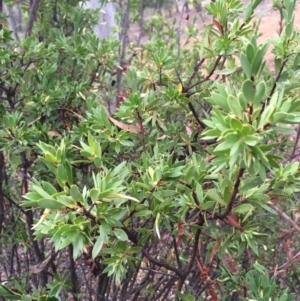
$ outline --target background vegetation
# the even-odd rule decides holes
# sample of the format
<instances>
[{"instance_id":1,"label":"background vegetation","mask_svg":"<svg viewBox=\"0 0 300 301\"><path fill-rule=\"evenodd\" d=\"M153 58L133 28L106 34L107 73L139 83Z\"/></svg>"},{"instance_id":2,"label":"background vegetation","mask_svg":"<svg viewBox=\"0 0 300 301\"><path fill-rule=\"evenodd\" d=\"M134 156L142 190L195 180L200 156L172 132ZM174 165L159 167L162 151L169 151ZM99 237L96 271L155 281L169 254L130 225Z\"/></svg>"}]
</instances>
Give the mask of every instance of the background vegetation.
<instances>
[{"instance_id":1,"label":"background vegetation","mask_svg":"<svg viewBox=\"0 0 300 301\"><path fill-rule=\"evenodd\" d=\"M297 146L300 134L294 131L300 121L299 78L300 61L299 32L294 24L295 0L276 1L272 4L282 17L280 31L270 40L258 43L259 33L254 11L259 10L262 0L253 0L245 5L238 0L217 0L206 5L207 22L204 28L184 27L181 20L189 20L189 14L182 10L180 20L169 21L163 14L155 14L149 20L143 17L149 2L142 0L125 0L116 2L119 40L113 37L99 41L93 30L99 12L84 9L81 1L32 0L17 3L23 24L18 37L8 29L7 15L1 14L0 47L0 224L1 300L100 300L148 300L222 300L293 301L299 293L299 188L300 178ZM135 22L141 30L135 41L128 35L129 25ZM272 51L274 68L265 62L267 49ZM13 1L0 1L0 7L12 8ZM162 10L170 2L155 2ZM141 44L142 35L147 35L147 42Z\"/></svg>"}]
</instances>

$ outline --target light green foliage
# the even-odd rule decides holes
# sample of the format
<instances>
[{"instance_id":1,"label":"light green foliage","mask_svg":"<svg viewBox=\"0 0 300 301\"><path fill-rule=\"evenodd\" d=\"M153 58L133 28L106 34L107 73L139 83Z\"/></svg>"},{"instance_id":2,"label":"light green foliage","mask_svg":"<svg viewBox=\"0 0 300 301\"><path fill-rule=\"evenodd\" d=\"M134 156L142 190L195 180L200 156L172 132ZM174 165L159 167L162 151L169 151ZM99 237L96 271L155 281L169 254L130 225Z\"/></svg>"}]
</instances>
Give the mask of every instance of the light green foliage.
<instances>
[{"instance_id":1,"label":"light green foliage","mask_svg":"<svg viewBox=\"0 0 300 301\"><path fill-rule=\"evenodd\" d=\"M0 295L12 300L60 300L73 284L63 285L69 277L60 271L61 262L55 256L69 254L70 267L85 260L88 268L98 279L98 290L107 295L116 289L116 300L159 300L173 294L174 300L205 300L205 294L213 300L293 301L299 290L297 283L299 272L293 261L292 243L298 249L297 219L300 176L299 163L287 157L291 144L289 140L300 120L299 81L299 33L293 28L295 1L285 1L281 8L285 29L272 40L258 43L257 34L250 22L261 0L251 1L245 8L239 0L217 0L206 5L207 13L215 19L200 32L186 36L188 47L180 48L174 36L175 25L156 15L149 22L157 21L149 32L149 39L124 73L120 92L123 98L115 112L108 112L109 103L115 95L111 74L117 66L118 42L110 39L99 42L89 30L88 13L74 5L59 4L60 28L55 28L39 17L35 24L42 29L22 41L21 51L12 50L6 43L14 44L7 29L1 31L0 65L2 93L0 139L1 150L10 166L7 171L10 177L21 169L30 174L30 179L11 180L12 187L4 187L7 194L14 197L21 186L22 199L16 199L17 208L25 216L19 220L27 226L26 243L36 252L33 238L47 246L42 250L44 266L37 269L40 278L50 266L58 268L31 296L24 285L16 292L4 286L0 286ZM275 71L265 62L268 48L273 50ZM50 18L47 5L42 4L46 18ZM87 294L82 287L76 294ZM288 235L279 236L280 229ZM134 299L137 290L141 295ZM140 4L134 1L135 9Z\"/></svg>"}]
</instances>

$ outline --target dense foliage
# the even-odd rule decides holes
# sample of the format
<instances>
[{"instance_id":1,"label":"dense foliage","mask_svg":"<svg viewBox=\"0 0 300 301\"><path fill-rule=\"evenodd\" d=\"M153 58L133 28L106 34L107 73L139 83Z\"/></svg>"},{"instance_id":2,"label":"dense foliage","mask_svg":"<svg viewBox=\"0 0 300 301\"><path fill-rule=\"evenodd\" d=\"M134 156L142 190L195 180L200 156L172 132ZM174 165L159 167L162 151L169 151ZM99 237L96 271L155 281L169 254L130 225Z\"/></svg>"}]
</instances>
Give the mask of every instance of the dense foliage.
<instances>
[{"instance_id":1,"label":"dense foliage","mask_svg":"<svg viewBox=\"0 0 300 301\"><path fill-rule=\"evenodd\" d=\"M300 271L296 263L299 259L299 186L300 180L299 163L295 161L299 136L295 134L295 125L300 122L299 78L300 62L299 32L294 27L295 0L276 1L273 6L281 15L281 31L270 41L258 42L259 33L255 14L262 0L253 0L245 7L240 0L217 0L206 5L208 23L201 29L192 24L185 32L182 20L190 18L182 14L179 22L172 22L162 15L155 15L140 22L138 16L145 7L144 1L119 1L120 42L112 38L99 41L92 31L96 18L95 12L84 9L78 1L50 1L40 1L33 28L18 42L12 39L12 33L3 24L0 33L0 119L0 184L1 276L0 295L9 300L136 300L223 300L292 301L300 292L299 281ZM139 23L149 40L139 46L140 40L124 44L128 32L122 26L132 19ZM25 22L30 21L35 0L22 6ZM267 49L272 50L273 64L266 64Z\"/></svg>"}]
</instances>

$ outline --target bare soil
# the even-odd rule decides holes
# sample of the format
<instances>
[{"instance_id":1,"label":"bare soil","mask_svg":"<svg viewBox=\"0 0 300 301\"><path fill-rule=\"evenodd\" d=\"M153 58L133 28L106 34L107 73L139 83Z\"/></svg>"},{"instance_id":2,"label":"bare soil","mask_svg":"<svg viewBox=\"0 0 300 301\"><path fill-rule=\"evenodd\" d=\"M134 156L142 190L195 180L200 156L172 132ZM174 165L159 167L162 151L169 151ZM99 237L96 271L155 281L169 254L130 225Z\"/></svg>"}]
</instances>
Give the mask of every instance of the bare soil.
<instances>
[{"instance_id":1,"label":"bare soil","mask_svg":"<svg viewBox=\"0 0 300 301\"><path fill-rule=\"evenodd\" d=\"M260 35L259 42L263 42L270 38L274 37L279 32L280 28L280 15L278 11L272 10L272 0L264 0L257 9L256 13L257 15L254 20L260 20L259 29ZM206 14L203 7L201 11L194 9L192 9L188 12L183 11L182 7L179 7L179 12L175 12L175 7L167 11L166 10L162 12L165 18L171 21L176 18L178 26L179 22L182 30L192 25L193 19L196 16L196 26L199 28L203 28L204 23L210 23L212 18ZM136 40L140 32L138 24L132 24L130 27L129 34L130 40ZM300 1L298 1L297 6L295 10L295 27L300 30ZM273 63L273 57L271 53L272 48L269 48L266 58L267 61L272 67ZM147 20L157 12L153 10L148 10L145 15L146 15L145 19ZM147 42L147 37L143 35L141 42L142 45ZM250 1L249 0L242 1L246 4ZM184 19L189 14L189 20Z\"/></svg>"}]
</instances>

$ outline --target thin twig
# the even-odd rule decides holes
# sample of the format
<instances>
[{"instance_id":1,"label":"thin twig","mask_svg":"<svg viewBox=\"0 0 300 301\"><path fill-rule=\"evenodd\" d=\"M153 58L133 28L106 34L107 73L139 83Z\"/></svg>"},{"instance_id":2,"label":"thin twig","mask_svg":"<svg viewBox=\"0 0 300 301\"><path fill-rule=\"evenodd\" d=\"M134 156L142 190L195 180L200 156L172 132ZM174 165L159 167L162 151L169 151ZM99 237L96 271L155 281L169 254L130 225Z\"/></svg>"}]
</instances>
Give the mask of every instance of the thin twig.
<instances>
[{"instance_id":1,"label":"thin twig","mask_svg":"<svg viewBox=\"0 0 300 301\"><path fill-rule=\"evenodd\" d=\"M161 267L163 267L168 270L172 271L180 277L182 276L180 271L176 268L166 263L161 261L154 258L145 250L143 250L142 253L149 261Z\"/></svg>"},{"instance_id":2,"label":"thin twig","mask_svg":"<svg viewBox=\"0 0 300 301\"><path fill-rule=\"evenodd\" d=\"M193 115L197 121L200 126L204 129L206 128L206 125L200 120L196 111L192 103L190 102L189 101L188 105L190 109L193 114Z\"/></svg>"},{"instance_id":3,"label":"thin twig","mask_svg":"<svg viewBox=\"0 0 300 301\"><path fill-rule=\"evenodd\" d=\"M266 102L264 102L262 106L261 113L264 111L265 107L268 103L275 91L277 84L278 81L288 60L288 58L284 60L276 77L274 83L267 99Z\"/></svg>"},{"instance_id":4,"label":"thin twig","mask_svg":"<svg viewBox=\"0 0 300 301\"><path fill-rule=\"evenodd\" d=\"M215 218L222 219L226 217L231 211L235 200L238 193L240 182L245 170L245 168L240 168L235 182L234 186L229 203L228 204L227 208L223 214L216 215Z\"/></svg>"},{"instance_id":5,"label":"thin twig","mask_svg":"<svg viewBox=\"0 0 300 301\"><path fill-rule=\"evenodd\" d=\"M176 259L177 263L178 269L181 269L181 264L178 251L177 244L175 237L173 235L173 242L175 254Z\"/></svg>"},{"instance_id":6,"label":"thin twig","mask_svg":"<svg viewBox=\"0 0 300 301\"><path fill-rule=\"evenodd\" d=\"M295 142L291 156L292 157L294 157L298 144L300 137L300 124L298 127L297 134Z\"/></svg>"},{"instance_id":7,"label":"thin twig","mask_svg":"<svg viewBox=\"0 0 300 301\"><path fill-rule=\"evenodd\" d=\"M300 251L298 251L293 257L292 259L288 261L281 265L282 266L277 267L271 271L269 271L269 274L274 274L280 272L277 270L281 270L282 269L296 259L300 256Z\"/></svg>"},{"instance_id":8,"label":"thin twig","mask_svg":"<svg viewBox=\"0 0 300 301\"><path fill-rule=\"evenodd\" d=\"M295 221L294 221L284 212L270 201L269 202L268 200L267 205L270 207L275 211L288 223L296 230L299 232L300 232L300 228Z\"/></svg>"},{"instance_id":9,"label":"thin twig","mask_svg":"<svg viewBox=\"0 0 300 301\"><path fill-rule=\"evenodd\" d=\"M171 274L166 273L156 270L149 268L147 268L139 267L140 270L150 271L157 274L163 275L168 277L177 278L177 277Z\"/></svg>"},{"instance_id":10,"label":"thin twig","mask_svg":"<svg viewBox=\"0 0 300 301\"><path fill-rule=\"evenodd\" d=\"M188 91L200 84L209 80L212 75L217 67L222 57L222 56L219 55L217 58L213 67L207 76L203 79L190 86L188 86L186 90Z\"/></svg>"},{"instance_id":11,"label":"thin twig","mask_svg":"<svg viewBox=\"0 0 300 301\"><path fill-rule=\"evenodd\" d=\"M91 86L95 79L100 67L102 64L103 63L98 62L98 64L94 73L94 75L93 75L89 84L89 86Z\"/></svg>"},{"instance_id":12,"label":"thin twig","mask_svg":"<svg viewBox=\"0 0 300 301\"><path fill-rule=\"evenodd\" d=\"M189 262L185 269L184 273L185 277L183 278L186 278L190 272L192 268L195 263L196 254L197 254L199 240L201 232L201 230L197 228L194 240L194 242L192 254L190 258Z\"/></svg>"},{"instance_id":13,"label":"thin twig","mask_svg":"<svg viewBox=\"0 0 300 301\"><path fill-rule=\"evenodd\" d=\"M204 57L203 59L202 59L195 65L194 70L188 81L187 85L188 87L191 83L191 82L197 74L197 73L199 70L199 69L205 61Z\"/></svg>"},{"instance_id":14,"label":"thin twig","mask_svg":"<svg viewBox=\"0 0 300 301\"><path fill-rule=\"evenodd\" d=\"M18 204L12 199L7 195L4 193L3 192L3 196L11 203L19 209L17 210L19 210L24 214L26 214L26 211Z\"/></svg>"}]
</instances>

